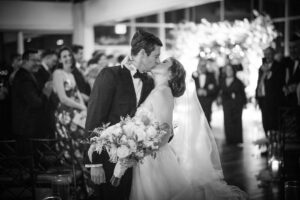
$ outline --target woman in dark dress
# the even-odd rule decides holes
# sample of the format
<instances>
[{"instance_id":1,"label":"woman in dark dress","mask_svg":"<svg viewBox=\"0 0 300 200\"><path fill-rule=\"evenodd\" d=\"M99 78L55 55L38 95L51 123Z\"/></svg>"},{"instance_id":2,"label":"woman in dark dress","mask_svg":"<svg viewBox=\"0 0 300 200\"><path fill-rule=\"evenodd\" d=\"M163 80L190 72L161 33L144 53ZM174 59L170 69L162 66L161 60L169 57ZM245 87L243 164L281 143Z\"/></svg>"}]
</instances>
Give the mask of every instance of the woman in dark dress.
<instances>
[{"instance_id":1,"label":"woman in dark dress","mask_svg":"<svg viewBox=\"0 0 300 200\"><path fill-rule=\"evenodd\" d=\"M221 94L224 116L224 124L226 140L227 144L238 144L243 142L242 119L242 114L243 108L246 103L245 87L243 83L236 77L236 72L234 68L230 65L225 65L225 75L220 84L221 90Z\"/></svg>"},{"instance_id":2,"label":"woman in dark dress","mask_svg":"<svg viewBox=\"0 0 300 200\"><path fill-rule=\"evenodd\" d=\"M88 179L89 173L86 169L83 164L84 152L86 152L86 145L82 141L86 139L87 137L83 126L87 108L84 102L82 96L77 87L74 77L72 73L72 68L74 65L74 59L71 50L67 47L62 47L59 51L58 55L60 66L54 71L53 76L53 89L57 96L59 100L59 102L55 112L56 124L56 129L55 133L56 137L60 141L57 146L59 152L64 152L64 159L62 160L62 164L69 167L73 165L82 172L82 182L77 184L81 188L77 188L77 190L80 190L80 194L86 193L88 188ZM81 116L83 119L81 124L79 120L75 120L76 116Z\"/></svg>"}]
</instances>

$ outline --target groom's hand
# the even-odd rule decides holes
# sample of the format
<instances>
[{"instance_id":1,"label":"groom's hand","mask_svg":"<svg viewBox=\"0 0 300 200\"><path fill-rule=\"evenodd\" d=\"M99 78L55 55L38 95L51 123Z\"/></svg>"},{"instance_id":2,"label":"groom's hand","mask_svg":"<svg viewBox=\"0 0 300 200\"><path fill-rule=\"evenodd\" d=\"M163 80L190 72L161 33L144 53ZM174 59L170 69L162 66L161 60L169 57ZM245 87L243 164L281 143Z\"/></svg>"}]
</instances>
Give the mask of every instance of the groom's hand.
<instances>
[{"instance_id":1,"label":"groom's hand","mask_svg":"<svg viewBox=\"0 0 300 200\"><path fill-rule=\"evenodd\" d=\"M90 172L91 176L91 178L92 182L99 185L103 183L106 183L106 179L104 170L102 166L98 167L92 167Z\"/></svg>"}]
</instances>

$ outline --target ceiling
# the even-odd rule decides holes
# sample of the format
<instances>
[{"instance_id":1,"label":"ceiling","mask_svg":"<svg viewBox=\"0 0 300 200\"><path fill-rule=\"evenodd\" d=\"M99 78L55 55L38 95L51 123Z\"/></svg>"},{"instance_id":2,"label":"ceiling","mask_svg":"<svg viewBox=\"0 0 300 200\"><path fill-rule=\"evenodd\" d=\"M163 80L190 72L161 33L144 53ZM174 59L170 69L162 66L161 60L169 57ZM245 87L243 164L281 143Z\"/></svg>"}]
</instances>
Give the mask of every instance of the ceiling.
<instances>
[{"instance_id":1,"label":"ceiling","mask_svg":"<svg viewBox=\"0 0 300 200\"><path fill-rule=\"evenodd\" d=\"M78 3L83 2L88 0L8 0L11 1L32 1L47 2L65 2ZM0 0L1 1L9 1L7 0Z\"/></svg>"}]
</instances>

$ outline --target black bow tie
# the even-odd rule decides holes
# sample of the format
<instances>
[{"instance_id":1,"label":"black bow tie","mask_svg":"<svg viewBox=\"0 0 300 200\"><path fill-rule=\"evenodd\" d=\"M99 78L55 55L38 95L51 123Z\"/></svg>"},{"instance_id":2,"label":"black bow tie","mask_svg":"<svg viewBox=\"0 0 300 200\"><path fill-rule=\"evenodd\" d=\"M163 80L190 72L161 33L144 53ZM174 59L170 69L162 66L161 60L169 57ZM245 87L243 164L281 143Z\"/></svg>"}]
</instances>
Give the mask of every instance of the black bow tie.
<instances>
[{"instance_id":1,"label":"black bow tie","mask_svg":"<svg viewBox=\"0 0 300 200\"><path fill-rule=\"evenodd\" d=\"M135 78L139 78L142 80L140 81L145 81L147 78L147 74L146 73L142 73L138 71L132 76Z\"/></svg>"}]
</instances>

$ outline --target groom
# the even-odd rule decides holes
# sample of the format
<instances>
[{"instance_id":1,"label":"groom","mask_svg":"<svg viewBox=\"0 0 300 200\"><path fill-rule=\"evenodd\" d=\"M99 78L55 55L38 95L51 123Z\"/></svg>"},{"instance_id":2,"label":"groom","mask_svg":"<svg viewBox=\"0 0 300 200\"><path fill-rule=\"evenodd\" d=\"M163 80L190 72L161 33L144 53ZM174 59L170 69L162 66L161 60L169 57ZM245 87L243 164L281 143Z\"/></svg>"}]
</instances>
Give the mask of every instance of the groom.
<instances>
[{"instance_id":1,"label":"groom","mask_svg":"<svg viewBox=\"0 0 300 200\"><path fill-rule=\"evenodd\" d=\"M153 80L144 72L148 72L160 62L159 57L162 44L159 38L150 33L140 30L135 33L131 42L131 58L125 58L121 65L103 69L95 81L88 105L86 124L86 130L91 131L95 128L107 123L111 125L118 123L121 116L134 115L138 106L144 101L154 86ZM112 186L110 182L114 170L115 164L109 161L109 156L105 150L100 154L93 152L91 164L86 166L91 167L91 178L95 185L95 199L108 200L128 200L130 194L132 178L132 168L127 169L126 173L124 174L118 187Z\"/></svg>"}]
</instances>

